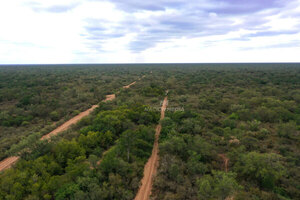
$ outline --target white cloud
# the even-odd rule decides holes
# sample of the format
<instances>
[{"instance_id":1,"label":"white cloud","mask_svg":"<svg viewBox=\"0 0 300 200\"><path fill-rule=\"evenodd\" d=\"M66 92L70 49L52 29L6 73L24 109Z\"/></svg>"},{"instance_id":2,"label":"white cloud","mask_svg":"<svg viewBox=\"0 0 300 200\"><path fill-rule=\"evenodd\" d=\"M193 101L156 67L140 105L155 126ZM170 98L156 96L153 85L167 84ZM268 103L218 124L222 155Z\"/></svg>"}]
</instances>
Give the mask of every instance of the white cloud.
<instances>
[{"instance_id":1,"label":"white cloud","mask_svg":"<svg viewBox=\"0 0 300 200\"><path fill-rule=\"evenodd\" d=\"M282 31L293 30L298 31L300 22L296 15L300 7L300 1L293 1L293 6L287 5L284 10L276 13L271 9L258 13L267 21L257 25L256 29L247 29L244 25L250 17L244 15L221 16L215 12L207 12L206 17L218 24L211 23L206 26L220 28L221 20L227 20L231 27L242 27L220 33L213 33L200 36L188 31L178 34L181 30L172 27L177 26L184 26L185 20L181 24L169 24L161 25L160 20L170 20L174 16L185 17L185 10L177 7L160 10L143 10L132 12L126 12L111 2L107 1L97 1L69 0L65 1L53 0L37 1L15 0L0 2L0 64L15 63L95 63L160 62L299 62L299 45L293 43L299 42L300 34L276 34L268 36L258 36L246 38L248 34L254 34L263 31ZM97 39L89 39L90 32L85 28L91 24L91 20L95 20L96 26L106 29L96 34ZM138 39L148 43L148 46L141 51L132 51L129 46ZM162 31L168 31L162 36L161 41L156 41L159 34L154 32L156 29ZM205 4L205 8L214 8L211 3ZM111 35L120 33L119 37L108 37ZM147 33L148 27L150 25L151 31ZM156 37L152 40L147 39L152 36ZM205 13L200 10L194 10L200 13ZM189 4L188 9L193 9ZM220 8L222 4L216 6ZM146 33L147 37L143 38ZM193 36L189 36L190 32Z\"/></svg>"}]
</instances>

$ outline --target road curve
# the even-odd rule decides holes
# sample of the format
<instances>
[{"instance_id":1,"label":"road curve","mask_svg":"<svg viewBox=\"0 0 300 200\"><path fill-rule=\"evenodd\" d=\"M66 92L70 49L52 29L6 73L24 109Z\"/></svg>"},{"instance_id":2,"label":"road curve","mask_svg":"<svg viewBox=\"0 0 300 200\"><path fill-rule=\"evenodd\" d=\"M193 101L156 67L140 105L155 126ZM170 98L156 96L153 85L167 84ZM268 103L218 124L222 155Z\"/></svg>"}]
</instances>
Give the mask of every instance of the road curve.
<instances>
[{"instance_id":1,"label":"road curve","mask_svg":"<svg viewBox=\"0 0 300 200\"><path fill-rule=\"evenodd\" d=\"M144 168L144 177L143 177L141 182L142 184L135 198L135 200L149 200L151 193L153 181L153 178L156 174L159 158L158 151L159 153L158 143L159 137L161 130L161 121L157 126L156 128L155 139L154 143L151 157L148 160ZM163 104L161 108L161 120L164 119L165 113L166 108L168 103L167 97L164 98Z\"/></svg>"}]
</instances>

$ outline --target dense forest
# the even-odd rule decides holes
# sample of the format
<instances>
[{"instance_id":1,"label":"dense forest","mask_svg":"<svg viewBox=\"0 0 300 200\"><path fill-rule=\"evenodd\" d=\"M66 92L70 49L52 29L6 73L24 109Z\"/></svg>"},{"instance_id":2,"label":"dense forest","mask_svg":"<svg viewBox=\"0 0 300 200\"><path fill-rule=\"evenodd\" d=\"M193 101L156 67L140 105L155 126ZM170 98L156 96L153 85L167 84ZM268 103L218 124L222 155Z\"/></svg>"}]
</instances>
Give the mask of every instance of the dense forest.
<instances>
[{"instance_id":1,"label":"dense forest","mask_svg":"<svg viewBox=\"0 0 300 200\"><path fill-rule=\"evenodd\" d=\"M159 121L161 103L168 89L168 105L165 118L161 121L162 127L159 143L159 167L153 183L151 199L163 200L200 199L230 199L241 200L248 199L277 200L300 199L300 66L296 64L188 64L172 64L168 65L120 65L36 66L0 67L0 139L1 157L19 154L22 159L12 168L0 173L0 199L134 199L140 184L145 163L151 154L154 138L155 126ZM39 137L71 117L97 103L99 107L90 115L68 130L48 141L39 141ZM111 102L101 102L106 94L115 93L117 98ZM129 89L121 88L133 81L138 82Z\"/></svg>"},{"instance_id":2,"label":"dense forest","mask_svg":"<svg viewBox=\"0 0 300 200\"><path fill-rule=\"evenodd\" d=\"M65 121L104 99L106 94L110 94L131 81L136 80L140 73L139 69L114 66L113 67L107 66L98 67L93 65L85 66L77 65L73 66L58 66L14 66L0 67L0 142L0 159L15 152L18 148L17 144L24 146L26 141L21 142L32 134L39 135L46 134Z\"/></svg>"},{"instance_id":3,"label":"dense forest","mask_svg":"<svg viewBox=\"0 0 300 200\"><path fill-rule=\"evenodd\" d=\"M189 67L168 72L167 87L171 89L169 97L169 107L185 107L184 111L174 112L167 110L167 117L163 120L160 144L160 162L159 171L154 184L153 199L238 199L242 200L249 199L300 199L300 154L299 150L300 110L300 68L296 65L227 65L203 68Z\"/></svg>"}]
</instances>

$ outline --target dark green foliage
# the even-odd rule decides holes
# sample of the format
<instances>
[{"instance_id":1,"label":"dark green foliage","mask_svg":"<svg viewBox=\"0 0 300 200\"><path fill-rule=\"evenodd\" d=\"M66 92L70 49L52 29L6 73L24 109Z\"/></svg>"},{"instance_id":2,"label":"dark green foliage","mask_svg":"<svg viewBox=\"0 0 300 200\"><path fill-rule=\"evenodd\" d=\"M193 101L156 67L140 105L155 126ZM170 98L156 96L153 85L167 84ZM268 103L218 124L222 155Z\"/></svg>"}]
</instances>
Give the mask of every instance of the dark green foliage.
<instances>
[{"instance_id":1,"label":"dark green foliage","mask_svg":"<svg viewBox=\"0 0 300 200\"><path fill-rule=\"evenodd\" d=\"M241 199L300 199L299 189L300 181L299 175L296 175L300 164L299 153L299 116L298 96L300 85L300 73L299 65L244 65L214 65L198 67L194 66L185 66L184 70L178 66L168 67L169 79L173 83L169 98L169 107L184 107L185 112L168 112L162 129L160 150L161 162L154 185L153 198L158 200L163 199L224 199L228 198ZM193 150L194 146L189 140L197 142L197 137L201 138L202 142L199 148L202 152L197 149ZM225 160L220 155L226 155L229 173L219 172L225 169L224 164ZM188 140L186 134L193 138Z\"/></svg>"},{"instance_id":2,"label":"dark green foliage","mask_svg":"<svg viewBox=\"0 0 300 200\"><path fill-rule=\"evenodd\" d=\"M22 160L18 162L15 168L6 171L0 175L0 199L86 199L133 199L139 185L139 181L142 175L143 167L151 153L154 140L154 132L153 123L157 123L158 113L144 111L139 113L149 117L145 117L151 121L144 120L143 123L151 125L150 127L144 125L140 125L134 118L136 110L144 105L137 105L130 108L127 106L121 106L109 111L100 111L96 116L89 128L81 129L81 133L78 137L71 140L65 140L55 141L48 143L42 142L40 145L35 139L32 143L37 142L36 147L31 149L31 154L22 156L28 160ZM105 153L102 153L113 145L115 145ZM101 166L98 163L102 156ZM99 127L104 131L98 131ZM40 151L44 147L46 151Z\"/></svg>"},{"instance_id":3,"label":"dark green foliage","mask_svg":"<svg viewBox=\"0 0 300 200\"><path fill-rule=\"evenodd\" d=\"M277 182L280 178L286 174L286 172L281 162L282 157L276 154L268 153L270 154L262 154L254 152L251 152L241 156L241 157L237 162L234 168L234 170L238 173L240 177L246 178L246 180L251 181L255 181L260 187L268 189L274 189Z\"/></svg>"},{"instance_id":4,"label":"dark green foliage","mask_svg":"<svg viewBox=\"0 0 300 200\"><path fill-rule=\"evenodd\" d=\"M153 96L157 97L162 96L165 92L165 91L162 87L157 85L158 84L151 84L150 87L147 87L142 90L142 94L147 97L153 97Z\"/></svg>"},{"instance_id":5,"label":"dark green foliage","mask_svg":"<svg viewBox=\"0 0 300 200\"><path fill-rule=\"evenodd\" d=\"M10 148L9 154L13 154L21 150L23 160L18 163L15 168L6 171L0 175L0 199L134 199L140 183L144 166L152 151L155 125L158 123L160 102L165 94L165 90L169 89L168 97L169 101L166 117L162 122L161 136L159 140L160 156L158 172L154 180L152 198L157 200L206 199L227 199L246 200L250 199L275 200L300 199L299 153L300 97L300 69L298 64L259 64L181 65L144 65L136 67L127 65L103 67L90 66L85 68L77 67L68 69L57 67L46 69L37 68L0 70L0 125L2 153ZM60 122L102 100L106 94L113 93L115 89L128 84L144 74L147 76L129 89L121 89L115 101L101 104L91 116L83 120L70 130L47 144L37 141L40 136L31 133L41 132L56 120ZM19 144L11 146L21 139L25 138ZM100 159L102 164L96 165Z\"/></svg>"},{"instance_id":6,"label":"dark green foliage","mask_svg":"<svg viewBox=\"0 0 300 200\"><path fill-rule=\"evenodd\" d=\"M76 65L74 66L62 65L56 66L0 66L0 129L0 160L7 155L6 151L14 144L18 143L24 138L35 132L42 132L42 134L48 133L57 126L80 112L90 108L92 104L97 104L104 99L106 94L110 94L129 82L137 79L141 74L142 69L137 68L117 67L104 66L90 65ZM58 123L53 125L53 121Z\"/></svg>"}]
</instances>

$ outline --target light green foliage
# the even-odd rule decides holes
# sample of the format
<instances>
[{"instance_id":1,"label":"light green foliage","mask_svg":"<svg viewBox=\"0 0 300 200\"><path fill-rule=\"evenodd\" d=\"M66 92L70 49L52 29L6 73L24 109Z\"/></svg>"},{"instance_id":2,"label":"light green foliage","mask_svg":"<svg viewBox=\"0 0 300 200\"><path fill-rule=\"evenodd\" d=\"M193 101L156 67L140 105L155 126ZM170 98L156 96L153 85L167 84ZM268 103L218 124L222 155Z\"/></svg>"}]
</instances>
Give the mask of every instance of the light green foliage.
<instances>
[{"instance_id":1,"label":"light green foliage","mask_svg":"<svg viewBox=\"0 0 300 200\"><path fill-rule=\"evenodd\" d=\"M238 183L236 180L236 174L231 172L227 173L219 171L214 171L213 170L212 175L206 175L202 177L197 180L198 190L198 195L199 199L220 199L224 200L225 198L235 194L238 190L242 189L242 188Z\"/></svg>"},{"instance_id":2,"label":"light green foliage","mask_svg":"<svg viewBox=\"0 0 300 200\"><path fill-rule=\"evenodd\" d=\"M126 130L128 131L123 132L119 140L120 145L123 149L123 151L125 151L127 155L127 162L129 162L130 158L130 154L134 144L136 141L136 137L137 137L135 132L131 130Z\"/></svg>"},{"instance_id":3,"label":"light green foliage","mask_svg":"<svg viewBox=\"0 0 300 200\"><path fill-rule=\"evenodd\" d=\"M83 156L85 156L85 149L81 147L80 146L75 140L69 141L63 140L57 144L54 149L54 157L57 161L58 163L64 167L66 167L68 160L73 160L78 157Z\"/></svg>"},{"instance_id":4,"label":"light green foliage","mask_svg":"<svg viewBox=\"0 0 300 200\"><path fill-rule=\"evenodd\" d=\"M91 131L86 134L88 135L80 135L78 139L78 143L86 150L86 154L88 155L92 153L97 153L98 148L102 148L106 149L107 148L113 144L113 134L109 131L108 131L104 133L100 132L95 132Z\"/></svg>"},{"instance_id":5,"label":"light green foliage","mask_svg":"<svg viewBox=\"0 0 300 200\"><path fill-rule=\"evenodd\" d=\"M58 112L56 111L52 111L50 114L50 116L51 120L56 121L58 121L60 117Z\"/></svg>"},{"instance_id":6,"label":"light green foliage","mask_svg":"<svg viewBox=\"0 0 300 200\"><path fill-rule=\"evenodd\" d=\"M259 130L259 125L262 123L260 121L254 120L249 122L248 121L250 128L251 131L255 131Z\"/></svg>"}]
</instances>

